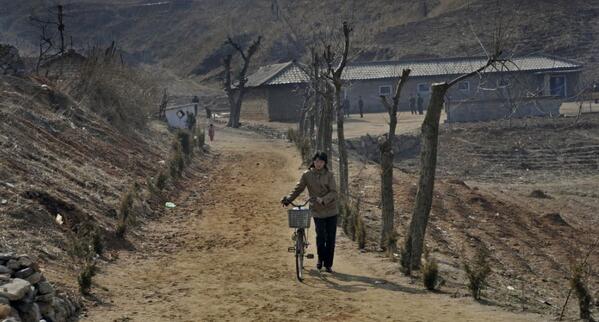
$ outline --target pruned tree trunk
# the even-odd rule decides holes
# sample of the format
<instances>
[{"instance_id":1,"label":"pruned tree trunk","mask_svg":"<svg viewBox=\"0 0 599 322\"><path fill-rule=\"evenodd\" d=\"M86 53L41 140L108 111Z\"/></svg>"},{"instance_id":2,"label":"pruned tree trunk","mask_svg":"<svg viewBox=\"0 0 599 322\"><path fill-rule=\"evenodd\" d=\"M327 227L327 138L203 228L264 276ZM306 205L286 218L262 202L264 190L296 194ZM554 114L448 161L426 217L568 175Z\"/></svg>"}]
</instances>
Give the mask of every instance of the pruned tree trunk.
<instances>
[{"instance_id":1,"label":"pruned tree trunk","mask_svg":"<svg viewBox=\"0 0 599 322\"><path fill-rule=\"evenodd\" d=\"M429 218L430 211L432 203L437 157L437 152L439 125L440 116L442 111L445 95L450 86L446 83L437 83L432 85L432 92L431 97L422 126L421 131L420 176L413 214L409 227L408 234L405 239L402 255L402 262L407 270L416 269L420 268L420 261L423 250L424 237Z\"/></svg>"},{"instance_id":2,"label":"pruned tree trunk","mask_svg":"<svg viewBox=\"0 0 599 322\"><path fill-rule=\"evenodd\" d=\"M390 252L394 252L396 242L394 224L394 205L393 182L393 165L394 157L393 148L395 139L395 135L397 123L397 112L402 88L409 76L411 70L405 69L402 74L396 85L396 89L392 105L388 103L385 96L381 96L382 102L389 115L389 130L386 136L380 138L379 147L381 155L381 192L382 214L382 221L380 247Z\"/></svg>"},{"instance_id":3,"label":"pruned tree trunk","mask_svg":"<svg viewBox=\"0 0 599 322\"><path fill-rule=\"evenodd\" d=\"M339 194L342 202L346 199L349 191L348 186L349 181L348 174L348 165L346 145L344 134L344 123L343 106L341 102L342 78L343 72L347 63L350 44L350 35L353 29L347 22L343 22L342 28L344 39L344 43L343 50L340 61L336 65L336 54L332 49L330 44L326 46L323 58L327 65L327 76L331 81L334 92L334 100L333 104L337 114L337 132L339 164Z\"/></svg>"},{"instance_id":4,"label":"pruned tree trunk","mask_svg":"<svg viewBox=\"0 0 599 322\"><path fill-rule=\"evenodd\" d=\"M344 114L343 107L341 101L341 85L335 87L335 105L337 120L337 137L339 160L339 192L342 199L344 201L348 194L348 161L346 145L344 133Z\"/></svg>"},{"instance_id":5,"label":"pruned tree trunk","mask_svg":"<svg viewBox=\"0 0 599 322\"><path fill-rule=\"evenodd\" d=\"M258 49L261 41L261 36L259 36L248 48L246 53L240 45L233 41L232 37L228 37L226 43L235 49L237 53L241 56L243 63L238 74L236 88L233 87L231 76L231 64L233 55L228 55L223 59L223 63L225 71L224 85L224 89L227 95L230 106L230 114L227 126L229 127L238 128L240 125L240 115L243 99L245 92L245 85L247 81L246 75L252 57Z\"/></svg>"}]
</instances>

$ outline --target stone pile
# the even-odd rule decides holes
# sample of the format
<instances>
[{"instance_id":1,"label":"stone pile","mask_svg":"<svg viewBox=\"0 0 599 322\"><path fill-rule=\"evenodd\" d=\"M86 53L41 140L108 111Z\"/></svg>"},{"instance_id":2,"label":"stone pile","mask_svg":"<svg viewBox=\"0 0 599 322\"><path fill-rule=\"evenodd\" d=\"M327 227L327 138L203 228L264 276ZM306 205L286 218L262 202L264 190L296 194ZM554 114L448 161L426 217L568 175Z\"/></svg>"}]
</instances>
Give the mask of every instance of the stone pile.
<instances>
[{"instance_id":1,"label":"stone pile","mask_svg":"<svg viewBox=\"0 0 599 322\"><path fill-rule=\"evenodd\" d=\"M24 75L25 71L25 66L19 55L18 50L13 46L8 45L0 44L0 75L5 75L20 76Z\"/></svg>"},{"instance_id":2,"label":"stone pile","mask_svg":"<svg viewBox=\"0 0 599 322\"><path fill-rule=\"evenodd\" d=\"M38 266L31 258L25 255L17 255L10 253L0 253L0 322L33 322L46 321L59 322L66 321L77 314L80 309L80 305L65 294L57 294L53 286L45 279Z\"/></svg>"}]
</instances>

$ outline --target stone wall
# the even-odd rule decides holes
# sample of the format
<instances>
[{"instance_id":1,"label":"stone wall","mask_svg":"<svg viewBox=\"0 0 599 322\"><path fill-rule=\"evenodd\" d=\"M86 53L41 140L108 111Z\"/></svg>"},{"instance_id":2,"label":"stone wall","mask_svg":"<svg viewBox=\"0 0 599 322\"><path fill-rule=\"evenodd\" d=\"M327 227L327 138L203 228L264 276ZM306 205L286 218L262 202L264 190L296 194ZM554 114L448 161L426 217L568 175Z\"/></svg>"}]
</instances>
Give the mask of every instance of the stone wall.
<instances>
[{"instance_id":1,"label":"stone wall","mask_svg":"<svg viewBox=\"0 0 599 322\"><path fill-rule=\"evenodd\" d=\"M474 122L495 120L507 118L511 116L511 118L537 117L541 116L554 117L559 116L559 111L562 100L551 97L534 97L532 98L525 98L512 102L517 108L513 111L512 106L505 100L496 100L451 102L447 111L447 122Z\"/></svg>"},{"instance_id":2,"label":"stone wall","mask_svg":"<svg viewBox=\"0 0 599 322\"><path fill-rule=\"evenodd\" d=\"M80 309L79 303L64 293L58 293L42 274L38 265L29 257L25 255L17 255L10 253L0 253L0 321L7 322L34 322L45 321L64 322L77 315Z\"/></svg>"}]
</instances>

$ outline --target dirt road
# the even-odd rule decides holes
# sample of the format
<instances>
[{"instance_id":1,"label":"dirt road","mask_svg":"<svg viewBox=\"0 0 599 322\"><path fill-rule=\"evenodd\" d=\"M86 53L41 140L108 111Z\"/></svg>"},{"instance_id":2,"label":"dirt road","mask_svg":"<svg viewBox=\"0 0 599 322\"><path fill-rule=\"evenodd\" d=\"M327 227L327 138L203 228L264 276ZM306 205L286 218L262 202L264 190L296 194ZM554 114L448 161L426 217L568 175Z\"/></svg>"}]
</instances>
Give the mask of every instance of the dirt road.
<instances>
[{"instance_id":1,"label":"dirt road","mask_svg":"<svg viewBox=\"0 0 599 322\"><path fill-rule=\"evenodd\" d=\"M425 292L419 283L411 284L396 273L398 265L373 254L360 252L340 234L333 275L316 273L313 261L308 261L306 282L302 284L295 281L292 255L286 251L291 242L284 211L276 202L290 189L301 171L295 149L282 141L266 139L247 132L220 129L212 148L214 159L210 173L196 175L185 182L188 186L175 201L179 207L147 226L142 233L144 242L136 252L121 252L119 260L104 267L96 278L95 295L105 303L88 309L83 321L291 321L304 320L343 321L537 321L543 319L536 315L505 312L496 307L477 304L466 298L453 298L449 295ZM312 230L309 237L313 243L314 235Z\"/></svg>"}]
</instances>

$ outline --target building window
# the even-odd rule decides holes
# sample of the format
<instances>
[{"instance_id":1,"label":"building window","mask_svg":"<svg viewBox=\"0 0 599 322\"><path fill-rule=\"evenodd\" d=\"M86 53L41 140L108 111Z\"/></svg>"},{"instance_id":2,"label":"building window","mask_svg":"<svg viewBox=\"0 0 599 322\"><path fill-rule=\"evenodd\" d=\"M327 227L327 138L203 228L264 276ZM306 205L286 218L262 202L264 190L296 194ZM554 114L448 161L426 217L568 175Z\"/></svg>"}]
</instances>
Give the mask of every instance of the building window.
<instances>
[{"instance_id":1,"label":"building window","mask_svg":"<svg viewBox=\"0 0 599 322\"><path fill-rule=\"evenodd\" d=\"M379 86L379 96L390 96L391 92L391 86L389 85L385 85L383 86Z\"/></svg>"},{"instance_id":2,"label":"building window","mask_svg":"<svg viewBox=\"0 0 599 322\"><path fill-rule=\"evenodd\" d=\"M417 86L417 92L423 94L428 94L430 91L430 85L429 87L428 83L419 83Z\"/></svg>"},{"instance_id":3,"label":"building window","mask_svg":"<svg viewBox=\"0 0 599 322\"><path fill-rule=\"evenodd\" d=\"M183 111L179 110L176 114L179 119L182 119L185 115L185 113Z\"/></svg>"},{"instance_id":4,"label":"building window","mask_svg":"<svg viewBox=\"0 0 599 322\"><path fill-rule=\"evenodd\" d=\"M458 83L458 89L463 92L469 92L470 90L470 86L469 81L463 81Z\"/></svg>"},{"instance_id":5,"label":"building window","mask_svg":"<svg viewBox=\"0 0 599 322\"><path fill-rule=\"evenodd\" d=\"M565 98L566 96L566 81L565 76L560 75L558 76L550 76L550 95L552 96L556 96L561 98Z\"/></svg>"}]
</instances>

